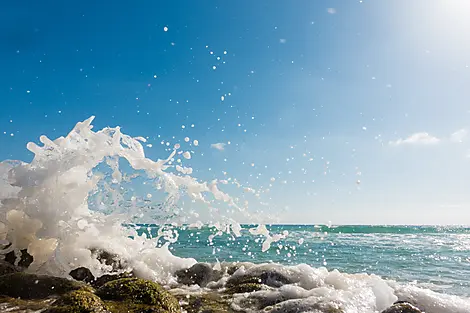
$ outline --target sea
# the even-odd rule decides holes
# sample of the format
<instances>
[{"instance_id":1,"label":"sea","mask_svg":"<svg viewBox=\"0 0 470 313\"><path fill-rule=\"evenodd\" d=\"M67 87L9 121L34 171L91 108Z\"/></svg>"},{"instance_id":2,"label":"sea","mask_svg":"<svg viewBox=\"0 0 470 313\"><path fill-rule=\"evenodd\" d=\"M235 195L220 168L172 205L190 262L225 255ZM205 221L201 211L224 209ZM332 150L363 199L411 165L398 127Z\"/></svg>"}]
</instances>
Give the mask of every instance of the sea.
<instances>
[{"instance_id":1,"label":"sea","mask_svg":"<svg viewBox=\"0 0 470 313\"><path fill-rule=\"evenodd\" d=\"M289 232L286 238L271 245L270 249L262 253L263 236L255 237L247 231L242 232L242 236L238 237L226 235L214 238L211 243L208 238L217 230L209 227L193 228L180 228L178 240L170 246L171 253L186 258L192 257L201 262L245 262L264 263L269 262L287 265L306 264L312 267L324 267L331 271L335 269L346 273L361 273L376 274L383 278L411 284L438 292L470 297L470 227L458 226L410 226L360 225L341 225L337 226L319 225L267 225L268 231L275 233ZM156 235L156 230L160 226L142 225L142 232L150 232ZM256 225L242 225L245 230ZM159 245L166 241L160 240Z\"/></svg>"},{"instance_id":2,"label":"sea","mask_svg":"<svg viewBox=\"0 0 470 313\"><path fill-rule=\"evenodd\" d=\"M181 286L176 273L203 262L223 275L210 283L210 290L223 293L228 281L240 277L283 277L268 289L234 296L232 304L246 312L317 312L320 305L333 306L346 313L380 313L397 301L408 301L419 306L425 313L470 313L470 227L350 225L239 225L233 212L246 212L245 218L252 216L239 203L237 195L225 192L224 187L231 182L244 193L245 188L237 182L227 180L204 182L192 176L192 169L177 161L182 156L189 160L193 147L190 143L178 144L162 159L155 160L145 157L144 137L132 137L122 133L119 127L94 130L92 117L75 125L68 135L52 139L40 136L41 145L30 142L26 148L35 155L30 163L12 160L0 161L0 242L4 247L0 254L27 249L34 261L28 268L28 272L68 277L71 270L86 266L96 277L116 271L112 266L101 261L93 251L102 250L114 255L139 277L156 281L170 289L183 289L187 292L206 292L203 286ZM178 201L183 195L211 215L210 222L200 222L198 212L179 210ZM275 307L256 307L255 303L277 303ZM152 194L164 194L163 203ZM127 162L127 167L120 167L123 160ZM225 207L230 210L214 210ZM191 224L182 221L192 219ZM229 266L237 271L228 271Z\"/></svg>"}]
</instances>

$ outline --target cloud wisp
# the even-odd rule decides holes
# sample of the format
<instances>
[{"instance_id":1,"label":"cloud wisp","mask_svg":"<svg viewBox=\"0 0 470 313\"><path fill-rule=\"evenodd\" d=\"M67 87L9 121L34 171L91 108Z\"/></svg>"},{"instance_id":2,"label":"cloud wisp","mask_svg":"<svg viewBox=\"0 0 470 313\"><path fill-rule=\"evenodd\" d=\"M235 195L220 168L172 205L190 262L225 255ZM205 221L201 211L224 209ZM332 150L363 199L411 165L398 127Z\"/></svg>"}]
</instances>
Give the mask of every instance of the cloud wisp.
<instances>
[{"instance_id":1,"label":"cloud wisp","mask_svg":"<svg viewBox=\"0 0 470 313\"><path fill-rule=\"evenodd\" d=\"M397 140L393 141L390 141L389 144L393 146L408 145L433 145L437 144L441 141L438 137L433 136L426 132L420 132L412 134L408 137L403 139L401 138Z\"/></svg>"},{"instance_id":2,"label":"cloud wisp","mask_svg":"<svg viewBox=\"0 0 470 313\"><path fill-rule=\"evenodd\" d=\"M223 151L225 148L226 144L224 143L213 143L212 145L211 143L211 148L221 151Z\"/></svg>"},{"instance_id":3,"label":"cloud wisp","mask_svg":"<svg viewBox=\"0 0 470 313\"><path fill-rule=\"evenodd\" d=\"M467 129L461 129L451 134L450 139L453 142L458 143L462 143L466 138L468 134L468 133Z\"/></svg>"}]
</instances>

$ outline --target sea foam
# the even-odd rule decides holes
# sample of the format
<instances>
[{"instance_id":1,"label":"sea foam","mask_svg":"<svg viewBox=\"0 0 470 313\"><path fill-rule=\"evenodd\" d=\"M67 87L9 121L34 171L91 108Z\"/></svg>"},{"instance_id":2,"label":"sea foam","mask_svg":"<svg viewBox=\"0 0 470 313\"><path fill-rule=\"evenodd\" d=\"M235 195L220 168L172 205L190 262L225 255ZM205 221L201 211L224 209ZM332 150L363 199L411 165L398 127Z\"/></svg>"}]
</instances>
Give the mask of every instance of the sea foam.
<instances>
[{"instance_id":1,"label":"sea foam","mask_svg":"<svg viewBox=\"0 0 470 313\"><path fill-rule=\"evenodd\" d=\"M131 215L146 218L144 212L153 218L155 210L163 213L177 203L182 194L209 207L221 204L243 211L235 199L219 189L218 181L202 182L191 176L192 170L182 165L174 166L172 161L177 153L178 145L166 159L154 161L146 157L142 143L145 139L122 134L119 127L92 131L92 118L77 124L67 136L51 140L45 136L40 137L42 147L30 142L27 147L34 155L32 162L8 161L0 162L0 244L4 246L0 254L26 249L35 259L26 271L67 277L70 270L82 266L89 268L95 276L114 271L113 267L100 261L92 251L99 249L118 255L122 262L123 270L132 270L139 276L173 286L178 285L174 274L177 270L187 268L196 263L196 259L173 256L168 246L178 238L177 230L162 225L154 238L144 234L139 235L135 228L122 225L128 222ZM275 264L246 264L233 273L232 277L247 275L258 276L263 273L277 273L288 281L270 282L274 287L246 294L235 295L233 306L250 311L256 311L256 303L271 304L263 311L280 312L319 312L332 308L340 308L346 313L376 313L388 307L396 300L405 300L414 303L428 313L470 313L470 299L442 294L412 285L385 280L376 275L362 274L348 274L324 268L313 268L305 264L290 266ZM140 201L122 192L120 186L144 175L156 190L163 191L164 199L161 205L144 208L135 204ZM284 239L289 233L271 234L263 224L250 229L250 234L264 236L263 250L268 250L271 243ZM211 224L218 230L213 236L228 232L239 237L242 227L232 219L221 216L220 221ZM220 281L211 283L214 288L222 288L231 277L226 273ZM121 160L126 160L131 169L130 173L120 169ZM167 243L157 249L158 239L164 237ZM149 193L143 202L147 203L152 197ZM197 226L204 224L196 220L192 225ZM187 160L192 155L182 152ZM216 269L222 268L217 264Z\"/></svg>"},{"instance_id":2,"label":"sea foam","mask_svg":"<svg viewBox=\"0 0 470 313\"><path fill-rule=\"evenodd\" d=\"M146 206L149 214L168 211L183 194L195 202L200 202L208 206L221 203L233 208L239 208L233 198L219 189L216 181L201 182L189 175L192 170L179 168L173 172L172 160L177 152L176 147L166 159L154 161L146 157L141 143L146 139L122 134L119 127L107 128L94 132L91 124L93 117L83 122L79 122L67 136L51 140L45 136L40 137L41 146L29 142L27 148L35 155L31 163L8 161L0 163L0 241L12 244L0 253L27 249L35 260L27 270L35 272L66 276L71 269L81 266L87 267L96 275L111 271L110 267L97 259L92 250L100 249L119 255L125 264L143 277L166 282L171 280L173 271L195 264L196 260L179 258L171 254L167 245L156 249L158 238L148 238L144 235L139 236L135 229L123 225L131 215L145 218L142 207L136 206L136 197L126 198L119 186L143 175L153 186L154 191L162 190L165 198L160 206ZM239 225L227 219L221 222L224 230L238 229ZM126 160L132 171L128 174L120 169L121 160ZM90 207L90 199L98 199L94 208ZM108 208L113 205L116 210Z\"/></svg>"}]
</instances>

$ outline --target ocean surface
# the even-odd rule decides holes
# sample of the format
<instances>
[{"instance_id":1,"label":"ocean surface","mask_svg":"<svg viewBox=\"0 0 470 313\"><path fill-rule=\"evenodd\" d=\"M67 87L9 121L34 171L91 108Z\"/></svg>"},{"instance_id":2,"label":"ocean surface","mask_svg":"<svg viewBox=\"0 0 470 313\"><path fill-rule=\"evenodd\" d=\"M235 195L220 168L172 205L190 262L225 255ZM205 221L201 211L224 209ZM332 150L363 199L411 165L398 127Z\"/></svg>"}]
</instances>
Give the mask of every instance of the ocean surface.
<instances>
[{"instance_id":1,"label":"ocean surface","mask_svg":"<svg viewBox=\"0 0 470 313\"><path fill-rule=\"evenodd\" d=\"M178 285L174 274L199 262L214 262L213 269L222 271L228 264L219 262L252 262L210 283L219 291L230 277L263 275L283 277L281 284L275 283L276 288L251 294L234 296L232 305L251 310L255 301L281 300L278 312L296 312L299 306L309 313L322 303L344 309L344 313L379 313L398 300L413 302L427 313L470 313L470 227L266 225L239 225L230 214L231 210L220 210L211 215L214 225L200 223L181 227L182 220L198 219L189 211L177 210L176 201L183 194L193 201L205 203L203 208L237 207L237 198L221 191L215 182L202 182L189 175L191 169L172 165L171 160L177 155L190 153L177 145L166 159L155 161L145 156L141 137L131 137L120 132L120 128L107 128L94 132L91 118L77 124L67 136L53 140L41 136L42 147L30 142L27 147L35 156L31 163L9 160L0 163L0 240L16 252L27 248L34 260L27 270L41 274L65 276L73 269L84 265L97 276L111 272L113 268L98 261L90 249L102 249L118 256L141 277L157 281L169 287ZM163 188L166 200L162 203L151 194L136 195L132 187L142 186L144 182L154 186L156 192ZM119 159L125 159L133 170L120 167ZM151 221L156 224L131 224L137 220Z\"/></svg>"},{"instance_id":2,"label":"ocean surface","mask_svg":"<svg viewBox=\"0 0 470 313\"><path fill-rule=\"evenodd\" d=\"M266 227L273 233L289 232L287 238L272 244L269 250L261 252L262 237L253 236L246 230L251 226L243 225L242 237L224 235L215 237L210 244L208 237L215 232L214 228L205 227L199 228L178 228L179 240L169 246L173 254L187 258L191 257L201 262L248 261L256 263L269 262L291 265L304 263L314 267L325 267L329 270L337 269L341 272L376 274L386 279L415 284L420 287L439 292L467 297L470 296L470 227L412 226L350 226L274 225ZM156 237L157 227L147 225L141 228L141 232L151 232ZM160 243L166 242L162 239Z\"/></svg>"}]
</instances>

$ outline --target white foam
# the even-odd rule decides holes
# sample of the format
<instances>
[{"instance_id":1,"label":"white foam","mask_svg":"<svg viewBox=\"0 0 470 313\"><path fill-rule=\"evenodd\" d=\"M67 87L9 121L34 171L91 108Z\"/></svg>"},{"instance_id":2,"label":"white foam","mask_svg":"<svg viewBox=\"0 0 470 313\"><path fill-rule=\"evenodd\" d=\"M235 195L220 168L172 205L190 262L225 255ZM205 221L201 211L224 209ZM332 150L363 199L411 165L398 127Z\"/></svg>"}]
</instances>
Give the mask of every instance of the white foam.
<instances>
[{"instance_id":1,"label":"white foam","mask_svg":"<svg viewBox=\"0 0 470 313\"><path fill-rule=\"evenodd\" d=\"M200 182L190 176L192 169L179 166L178 170L186 175L181 176L171 171L171 160L176 153L175 149L167 159L154 161L145 157L142 142L146 142L143 137L133 138L120 132L120 128L105 128L96 132L92 131L93 117L85 121L78 123L67 136L51 140L45 136L39 137L43 147L30 142L26 147L35 155L31 163L0 162L0 238L13 244L2 254L11 250L28 249L35 259L29 270L33 271L65 276L72 269L79 266L86 266L96 274L108 271L110 267L100 263L90 252L90 248L100 248L119 255L125 263L143 276L169 283L173 279L171 273L178 269L188 267L195 263L195 259L184 259L173 256L166 246L156 249L157 239L138 235L136 230L122 226L122 222L128 222L130 213L142 216L143 212L134 206L128 213L118 206L126 199L119 191L119 184L145 174L150 179L156 181L157 189L161 188L167 194L165 202L169 208L184 190L192 200L211 204L214 200L237 208L233 199L218 188L216 180L210 183ZM120 160L125 159L135 172L130 176L120 170ZM106 174L97 170L105 165L111 169L111 182L105 180ZM97 210L91 210L88 203L91 196L97 196ZM135 204L137 200L133 195L131 203ZM184 157L190 158L189 152L185 152Z\"/></svg>"},{"instance_id":2,"label":"white foam","mask_svg":"<svg viewBox=\"0 0 470 313\"><path fill-rule=\"evenodd\" d=\"M258 302L265 305L264 312L327 312L327 308L340 308L346 313L378 313L389 307L398 300L408 301L417 306L427 313L470 313L470 299L456 296L442 294L408 284L403 284L392 281L387 281L375 275L361 274L351 274L341 273L337 270L329 271L325 268L313 268L305 264L293 266L285 266L277 264L261 264L257 265L244 263L233 275L234 277L247 275L258 277L263 273L275 273L289 280L289 284L283 285L279 288L272 288L247 294L239 294L235 296L234 303L235 308L252 311ZM274 281L268 284L275 286L278 282Z\"/></svg>"}]
</instances>

